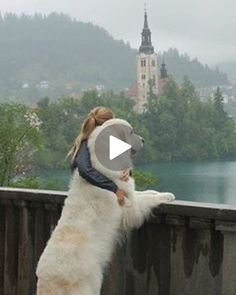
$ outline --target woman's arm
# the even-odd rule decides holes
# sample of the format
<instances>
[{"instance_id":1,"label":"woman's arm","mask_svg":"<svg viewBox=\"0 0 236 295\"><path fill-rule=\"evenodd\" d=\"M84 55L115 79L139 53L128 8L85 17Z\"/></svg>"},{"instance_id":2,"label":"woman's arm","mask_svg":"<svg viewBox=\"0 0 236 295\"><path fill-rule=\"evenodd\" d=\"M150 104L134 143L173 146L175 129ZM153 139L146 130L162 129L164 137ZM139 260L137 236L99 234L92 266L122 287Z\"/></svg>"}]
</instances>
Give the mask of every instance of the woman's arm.
<instances>
[{"instance_id":1,"label":"woman's arm","mask_svg":"<svg viewBox=\"0 0 236 295\"><path fill-rule=\"evenodd\" d=\"M80 148L72 164L72 169L78 168L78 169L80 176L87 180L90 183L96 186L113 192L116 193L118 189L117 185L111 180L101 173L94 168L93 167L91 163L90 157L90 153L87 145L87 141L83 141L81 144Z\"/></svg>"}]
</instances>

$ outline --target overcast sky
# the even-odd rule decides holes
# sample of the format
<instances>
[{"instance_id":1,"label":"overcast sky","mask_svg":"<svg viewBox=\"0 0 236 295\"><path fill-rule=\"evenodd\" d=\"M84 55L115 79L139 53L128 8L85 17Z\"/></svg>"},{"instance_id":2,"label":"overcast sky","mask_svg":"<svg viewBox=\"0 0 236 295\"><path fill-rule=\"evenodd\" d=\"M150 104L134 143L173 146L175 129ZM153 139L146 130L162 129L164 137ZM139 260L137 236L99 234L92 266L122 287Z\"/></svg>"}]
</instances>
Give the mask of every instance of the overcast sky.
<instances>
[{"instance_id":1,"label":"overcast sky","mask_svg":"<svg viewBox=\"0 0 236 295\"><path fill-rule=\"evenodd\" d=\"M146 0L150 27L152 32L153 45L155 46L156 51L161 51L166 50L170 47L176 47L183 53L187 53L192 57L198 57L200 61L211 64L218 63L222 61L236 60L236 0ZM55 0L0 0L0 9L2 13L11 12L32 14L35 12L49 13L53 11L62 12L74 17L81 21L91 22L104 28L117 39L122 39L129 42L134 49L140 45L140 35L143 24L144 0Z\"/></svg>"}]
</instances>

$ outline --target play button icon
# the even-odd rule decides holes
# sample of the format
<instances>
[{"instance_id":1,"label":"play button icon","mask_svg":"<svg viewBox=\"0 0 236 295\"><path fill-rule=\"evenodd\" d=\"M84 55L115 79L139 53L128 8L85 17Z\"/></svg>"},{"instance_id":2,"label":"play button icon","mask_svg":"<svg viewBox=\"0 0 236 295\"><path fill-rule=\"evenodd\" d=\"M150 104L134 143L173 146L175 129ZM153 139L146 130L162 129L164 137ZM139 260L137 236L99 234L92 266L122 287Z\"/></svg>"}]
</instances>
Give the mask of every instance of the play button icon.
<instances>
[{"instance_id":1,"label":"play button icon","mask_svg":"<svg viewBox=\"0 0 236 295\"><path fill-rule=\"evenodd\" d=\"M88 142L88 146L90 149L90 154L93 154L98 162L105 168L114 171L122 171L133 167L133 162L134 158L139 150L142 146L142 138L134 132L133 128L125 121L121 119L111 119L106 122L100 126L98 126L90 136L90 140Z\"/></svg>"},{"instance_id":2,"label":"play button icon","mask_svg":"<svg viewBox=\"0 0 236 295\"><path fill-rule=\"evenodd\" d=\"M111 135L109 137L109 159L112 160L119 156L125 152L131 149L131 145L119 139L118 138Z\"/></svg>"},{"instance_id":3,"label":"play button icon","mask_svg":"<svg viewBox=\"0 0 236 295\"><path fill-rule=\"evenodd\" d=\"M131 156L133 147L130 139L130 135L132 131L132 127L121 124L115 123L117 124L110 124L107 126L105 124L95 130L97 131L94 150L97 159L104 167L114 171L121 171L127 169L127 167L132 167L132 161Z\"/></svg>"}]
</instances>

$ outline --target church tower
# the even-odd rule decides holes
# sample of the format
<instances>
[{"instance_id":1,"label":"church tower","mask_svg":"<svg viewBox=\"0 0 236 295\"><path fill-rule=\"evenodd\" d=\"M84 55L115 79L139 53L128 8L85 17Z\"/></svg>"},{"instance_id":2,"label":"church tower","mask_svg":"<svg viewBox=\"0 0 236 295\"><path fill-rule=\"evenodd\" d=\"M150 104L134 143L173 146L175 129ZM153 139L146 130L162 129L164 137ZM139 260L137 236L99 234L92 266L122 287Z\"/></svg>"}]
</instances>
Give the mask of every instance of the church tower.
<instances>
[{"instance_id":1,"label":"church tower","mask_svg":"<svg viewBox=\"0 0 236 295\"><path fill-rule=\"evenodd\" d=\"M150 88L149 83L151 82L153 86L153 91L157 96L159 92L158 87L159 82L158 73L157 56L152 45L151 36L151 32L148 25L148 19L146 10L145 8L144 21L144 25L142 33L142 42L137 55L137 87L136 108L137 112L142 113L145 109L145 105L147 102L148 93Z\"/></svg>"}]
</instances>

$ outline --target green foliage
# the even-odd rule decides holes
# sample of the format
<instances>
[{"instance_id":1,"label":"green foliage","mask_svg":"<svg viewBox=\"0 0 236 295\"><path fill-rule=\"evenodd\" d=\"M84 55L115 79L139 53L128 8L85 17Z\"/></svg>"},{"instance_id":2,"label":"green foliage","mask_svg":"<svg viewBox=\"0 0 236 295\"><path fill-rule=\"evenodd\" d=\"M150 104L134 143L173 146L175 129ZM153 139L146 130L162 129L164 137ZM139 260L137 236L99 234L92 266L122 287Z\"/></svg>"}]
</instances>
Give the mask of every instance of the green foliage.
<instances>
[{"instance_id":1,"label":"green foliage","mask_svg":"<svg viewBox=\"0 0 236 295\"><path fill-rule=\"evenodd\" d=\"M142 114L136 114L133 109L135 103L123 93L115 94L112 90L101 95L94 91L85 92L79 100L68 97L63 97L53 102L45 97L38 102L38 106L35 111L40 122L40 132L31 126L32 122L27 119L31 113L24 105L14 104L0 104L0 157L1 165L0 169L1 185L8 185L15 174L16 164L32 165L47 170L69 169L69 164L65 158L80 130L82 122L90 110L95 107L101 105L112 108L117 117L123 118L129 121L137 132L145 139L144 147L137 159L138 163L154 163L162 161L191 161L221 159L236 156L236 137L235 124L232 118L224 111L222 103L222 96L218 88L214 100L201 102L192 84L186 76L180 88L172 78L168 83L162 96L158 98L153 92L151 82L146 111ZM63 188L62 184L56 178L50 182L46 181L38 183L32 179L22 180L24 186L55 189ZM134 175L139 187L143 186L147 187L154 184L154 179L149 175L145 175L138 171ZM41 137L43 148L38 149ZM22 185L19 183L13 185Z\"/></svg>"},{"instance_id":2,"label":"green foliage","mask_svg":"<svg viewBox=\"0 0 236 295\"><path fill-rule=\"evenodd\" d=\"M112 108L114 111L117 117L121 117L133 122L135 126L141 126L133 111L133 102L123 94L115 94L111 91L101 95L94 91L85 92L85 93L81 99L77 100L72 98L64 97L56 101L51 101L45 105L45 98L44 98L38 102L38 115L43 124L40 127L44 142L44 148L36 153L34 156L34 163L42 168L53 169L68 168L68 163L65 158L80 130L82 122L91 109L97 106L102 105Z\"/></svg>"},{"instance_id":3,"label":"green foliage","mask_svg":"<svg viewBox=\"0 0 236 295\"><path fill-rule=\"evenodd\" d=\"M224 119L225 121L226 114L225 110L224 112L223 97L222 92L221 92L219 87L217 87L217 89L214 95L214 102L216 114L218 116L217 120L222 119L222 124Z\"/></svg>"},{"instance_id":4,"label":"green foliage","mask_svg":"<svg viewBox=\"0 0 236 295\"><path fill-rule=\"evenodd\" d=\"M24 188L39 189L40 187L40 182L38 178L33 176L29 176L27 177L22 177L19 179L10 183L9 185L10 187L19 188Z\"/></svg>"},{"instance_id":5,"label":"green foliage","mask_svg":"<svg viewBox=\"0 0 236 295\"><path fill-rule=\"evenodd\" d=\"M152 91L151 83L145 114L135 114L133 110L134 102L123 94L116 94L111 91L100 95L94 91L86 92L80 100L64 97L57 101L49 101L46 108L42 106L45 99L38 103L39 107L38 112L39 117L42 122L41 130L44 140L44 149L34 154L34 158L36 165L42 168L53 169L68 168L69 163L64 159L78 133L84 118L91 109L99 105L110 107L118 117L128 120L145 140L144 148L141 152L138 159L138 163L146 163L162 161L193 161L211 159L221 159L236 155L236 141L235 126L233 120L224 112L220 113L214 101L201 102L192 84L186 76L180 89L173 79L169 81L161 98L157 99L156 95Z\"/></svg>"},{"instance_id":6,"label":"green foliage","mask_svg":"<svg viewBox=\"0 0 236 295\"><path fill-rule=\"evenodd\" d=\"M16 170L16 165L26 161L26 159L35 149L40 147L40 135L38 130L40 123L36 114L36 113L30 111L23 105L14 103L10 104L0 104L0 164L0 186L8 185Z\"/></svg>"},{"instance_id":7,"label":"green foliage","mask_svg":"<svg viewBox=\"0 0 236 295\"><path fill-rule=\"evenodd\" d=\"M10 182L9 186L11 187L18 188L40 189L49 190L63 190L64 188L64 186L60 183L59 179L53 178L52 178L48 180L42 180L38 177L34 176L24 176L14 181Z\"/></svg>"},{"instance_id":8,"label":"green foliage","mask_svg":"<svg viewBox=\"0 0 236 295\"><path fill-rule=\"evenodd\" d=\"M233 121L224 110L222 101L224 100L218 88L214 101L201 102L191 82L186 77L181 88L178 87L174 80L170 80L159 102L156 99L156 104L149 105L144 117L145 123L152 135L152 143L155 148L156 160L163 161L190 161L210 159L222 159L228 157L236 156L236 138L235 125Z\"/></svg>"},{"instance_id":9,"label":"green foliage","mask_svg":"<svg viewBox=\"0 0 236 295\"><path fill-rule=\"evenodd\" d=\"M53 190L64 190L64 187L62 183L60 183L60 180L56 178L53 178L52 176L52 178L46 181L41 181L40 185L40 189Z\"/></svg>"},{"instance_id":10,"label":"green foliage","mask_svg":"<svg viewBox=\"0 0 236 295\"><path fill-rule=\"evenodd\" d=\"M231 155L231 156L235 154L235 149L236 145L235 140L235 123L231 117L227 115L226 111L224 109L223 100L223 96L221 92L219 87L218 87L215 93L214 98L214 105L215 109L213 121L214 125L217 130L217 132L215 135L218 147L219 151L220 149L221 154L228 155L226 154Z\"/></svg>"},{"instance_id":11,"label":"green foliage","mask_svg":"<svg viewBox=\"0 0 236 295\"><path fill-rule=\"evenodd\" d=\"M140 190L144 190L152 186L156 185L158 183L158 179L155 177L150 173L137 170L134 170L132 176L134 177L136 186L136 189Z\"/></svg>"}]
</instances>

